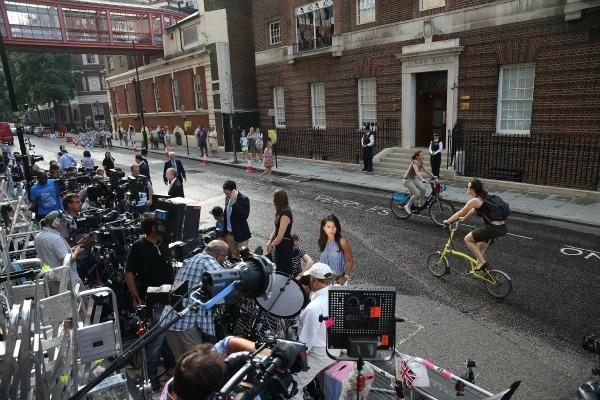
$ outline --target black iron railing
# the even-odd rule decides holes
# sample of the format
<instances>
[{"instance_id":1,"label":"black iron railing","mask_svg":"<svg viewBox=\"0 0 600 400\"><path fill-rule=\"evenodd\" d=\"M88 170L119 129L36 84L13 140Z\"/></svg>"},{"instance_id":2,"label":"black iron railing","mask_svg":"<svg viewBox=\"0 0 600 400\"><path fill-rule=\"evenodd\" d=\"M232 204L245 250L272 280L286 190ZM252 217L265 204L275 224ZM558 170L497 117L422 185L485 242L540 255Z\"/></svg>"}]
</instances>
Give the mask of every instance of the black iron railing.
<instances>
[{"instance_id":1,"label":"black iron railing","mask_svg":"<svg viewBox=\"0 0 600 400\"><path fill-rule=\"evenodd\" d=\"M600 182L600 135L536 134L532 136L476 133L467 134L456 128L448 145L448 161L458 173L466 176L515 181L534 184L575 188L585 190L597 190Z\"/></svg>"},{"instance_id":2,"label":"black iron railing","mask_svg":"<svg viewBox=\"0 0 600 400\"><path fill-rule=\"evenodd\" d=\"M332 36L326 36L324 37L320 37L313 39L298 42L294 44L294 54L315 50L326 47L330 47L332 44Z\"/></svg>"},{"instance_id":3,"label":"black iron railing","mask_svg":"<svg viewBox=\"0 0 600 400\"><path fill-rule=\"evenodd\" d=\"M360 142L362 131L358 129L330 128L323 129L303 128L279 128L277 132L278 141L276 147L276 151L280 155L303 158L327 160L359 164L362 156L362 149ZM375 154L384 148L399 145L401 139L397 120L389 119L378 125L375 134Z\"/></svg>"}]
</instances>

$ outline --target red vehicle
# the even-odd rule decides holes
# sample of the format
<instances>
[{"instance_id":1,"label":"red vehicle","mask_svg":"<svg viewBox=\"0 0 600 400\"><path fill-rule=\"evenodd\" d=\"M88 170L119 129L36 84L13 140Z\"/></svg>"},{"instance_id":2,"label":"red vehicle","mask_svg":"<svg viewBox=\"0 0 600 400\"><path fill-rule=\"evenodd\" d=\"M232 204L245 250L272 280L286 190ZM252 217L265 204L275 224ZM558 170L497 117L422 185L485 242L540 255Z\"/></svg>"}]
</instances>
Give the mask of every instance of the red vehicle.
<instances>
[{"instance_id":1,"label":"red vehicle","mask_svg":"<svg viewBox=\"0 0 600 400\"><path fill-rule=\"evenodd\" d=\"M2 144L7 143L11 145L15 144L14 143L14 139L12 130L10 124L7 122L0 122L0 141Z\"/></svg>"}]
</instances>

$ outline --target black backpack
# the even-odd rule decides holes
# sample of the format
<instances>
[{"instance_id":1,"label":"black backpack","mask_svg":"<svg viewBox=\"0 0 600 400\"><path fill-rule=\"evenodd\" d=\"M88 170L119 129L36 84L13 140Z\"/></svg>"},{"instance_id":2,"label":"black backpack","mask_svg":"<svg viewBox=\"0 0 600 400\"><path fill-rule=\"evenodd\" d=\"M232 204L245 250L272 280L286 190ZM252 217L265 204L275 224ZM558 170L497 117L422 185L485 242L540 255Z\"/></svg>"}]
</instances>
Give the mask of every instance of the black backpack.
<instances>
[{"instance_id":1,"label":"black backpack","mask_svg":"<svg viewBox=\"0 0 600 400\"><path fill-rule=\"evenodd\" d=\"M496 195L488 194L483 201L486 206L487 212L485 213L487 218L492 221L503 221L507 219L510 215L510 211L509 204L504 201L503 199Z\"/></svg>"}]
</instances>

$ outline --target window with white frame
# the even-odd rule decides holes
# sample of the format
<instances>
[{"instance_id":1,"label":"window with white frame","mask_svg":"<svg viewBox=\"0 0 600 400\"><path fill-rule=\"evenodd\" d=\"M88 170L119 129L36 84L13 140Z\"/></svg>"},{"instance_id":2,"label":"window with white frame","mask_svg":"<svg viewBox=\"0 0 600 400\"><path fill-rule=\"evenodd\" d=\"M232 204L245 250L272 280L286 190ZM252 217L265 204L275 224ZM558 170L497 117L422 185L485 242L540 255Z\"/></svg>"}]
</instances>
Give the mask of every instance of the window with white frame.
<instances>
[{"instance_id":1,"label":"window with white frame","mask_svg":"<svg viewBox=\"0 0 600 400\"><path fill-rule=\"evenodd\" d=\"M183 41L183 45L185 46L189 46L190 45L198 42L198 32L197 27L198 26L194 25L193 26L186 28L182 30Z\"/></svg>"},{"instance_id":2,"label":"window with white frame","mask_svg":"<svg viewBox=\"0 0 600 400\"><path fill-rule=\"evenodd\" d=\"M87 79L85 75L84 75L82 76L81 77L82 91L88 91L88 88Z\"/></svg>"},{"instance_id":3,"label":"window with white frame","mask_svg":"<svg viewBox=\"0 0 600 400\"><path fill-rule=\"evenodd\" d=\"M100 77L99 76L95 76L91 75L93 76L88 76L88 85L89 91L100 91L101 89Z\"/></svg>"},{"instance_id":4,"label":"window with white frame","mask_svg":"<svg viewBox=\"0 0 600 400\"><path fill-rule=\"evenodd\" d=\"M522 64L520 65L508 65L500 67L498 102L497 127L497 131L501 133L519 133L528 134L530 129L534 86L535 65L531 64Z\"/></svg>"},{"instance_id":5,"label":"window with white frame","mask_svg":"<svg viewBox=\"0 0 600 400\"><path fill-rule=\"evenodd\" d=\"M106 78L106 76L102 75L100 78L100 85L102 90L106 90L108 88Z\"/></svg>"},{"instance_id":6,"label":"window with white frame","mask_svg":"<svg viewBox=\"0 0 600 400\"><path fill-rule=\"evenodd\" d=\"M376 105L376 79L373 78L358 79L358 91L359 123L359 128L361 129L368 125L373 130L375 130L377 120Z\"/></svg>"},{"instance_id":7,"label":"window with white frame","mask_svg":"<svg viewBox=\"0 0 600 400\"><path fill-rule=\"evenodd\" d=\"M132 109L131 102L131 97L128 89L126 85L124 91L125 91L126 107L127 114L130 114Z\"/></svg>"},{"instance_id":8,"label":"window with white frame","mask_svg":"<svg viewBox=\"0 0 600 400\"><path fill-rule=\"evenodd\" d=\"M419 1L420 5L420 11L423 11L432 9L437 8L444 7L446 2L445 0L421 0Z\"/></svg>"},{"instance_id":9,"label":"window with white frame","mask_svg":"<svg viewBox=\"0 0 600 400\"><path fill-rule=\"evenodd\" d=\"M155 106L156 112L160 112L161 111L160 96L159 90L157 85L153 81L153 91L155 103Z\"/></svg>"},{"instance_id":10,"label":"window with white frame","mask_svg":"<svg viewBox=\"0 0 600 400\"><path fill-rule=\"evenodd\" d=\"M113 88L112 90L113 100L114 98L115 113L118 114L119 114L119 99L117 95L116 89Z\"/></svg>"},{"instance_id":11,"label":"window with white frame","mask_svg":"<svg viewBox=\"0 0 600 400\"><path fill-rule=\"evenodd\" d=\"M361 24L370 23L375 21L375 0L357 0L357 24Z\"/></svg>"},{"instance_id":12,"label":"window with white frame","mask_svg":"<svg viewBox=\"0 0 600 400\"><path fill-rule=\"evenodd\" d=\"M312 117L312 124L314 128L320 128L324 129L326 126L325 99L325 91L324 82L318 83L311 83L311 95Z\"/></svg>"},{"instance_id":13,"label":"window with white frame","mask_svg":"<svg viewBox=\"0 0 600 400\"><path fill-rule=\"evenodd\" d=\"M172 93L173 99L173 104L174 110L180 110L180 99L178 87L178 83L176 79L172 79L171 84Z\"/></svg>"},{"instance_id":14,"label":"window with white frame","mask_svg":"<svg viewBox=\"0 0 600 400\"><path fill-rule=\"evenodd\" d=\"M270 44L272 45L277 44L281 42L281 28L280 23L281 22L277 21L269 24L269 28Z\"/></svg>"},{"instance_id":15,"label":"window with white frame","mask_svg":"<svg viewBox=\"0 0 600 400\"><path fill-rule=\"evenodd\" d=\"M273 101L275 112L275 126L281 128L285 128L286 124L285 117L284 91L284 87L273 87Z\"/></svg>"},{"instance_id":16,"label":"window with white frame","mask_svg":"<svg viewBox=\"0 0 600 400\"><path fill-rule=\"evenodd\" d=\"M331 46L332 42L332 38L335 33L334 10L333 0L317 0L295 9L296 39L296 51L300 52L304 51L308 51Z\"/></svg>"},{"instance_id":17,"label":"window with white frame","mask_svg":"<svg viewBox=\"0 0 600 400\"><path fill-rule=\"evenodd\" d=\"M201 109L203 108L202 100L201 81L201 80L199 75L195 74L194 76L193 74L193 86L194 90L195 102L196 109L200 110Z\"/></svg>"}]
</instances>

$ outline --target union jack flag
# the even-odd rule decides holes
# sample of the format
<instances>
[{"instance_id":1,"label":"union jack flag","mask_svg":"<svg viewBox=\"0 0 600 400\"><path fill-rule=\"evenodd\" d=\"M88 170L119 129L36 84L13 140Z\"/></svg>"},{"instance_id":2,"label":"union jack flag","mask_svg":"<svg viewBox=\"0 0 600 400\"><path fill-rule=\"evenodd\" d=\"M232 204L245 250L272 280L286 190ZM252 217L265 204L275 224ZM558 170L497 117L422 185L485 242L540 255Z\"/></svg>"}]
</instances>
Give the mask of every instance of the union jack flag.
<instances>
[{"instance_id":1,"label":"union jack flag","mask_svg":"<svg viewBox=\"0 0 600 400\"><path fill-rule=\"evenodd\" d=\"M400 365L401 369L400 368L401 377L403 381L407 387L412 387L414 381L416 377L416 375L409 367L406 361L403 360Z\"/></svg>"}]
</instances>

